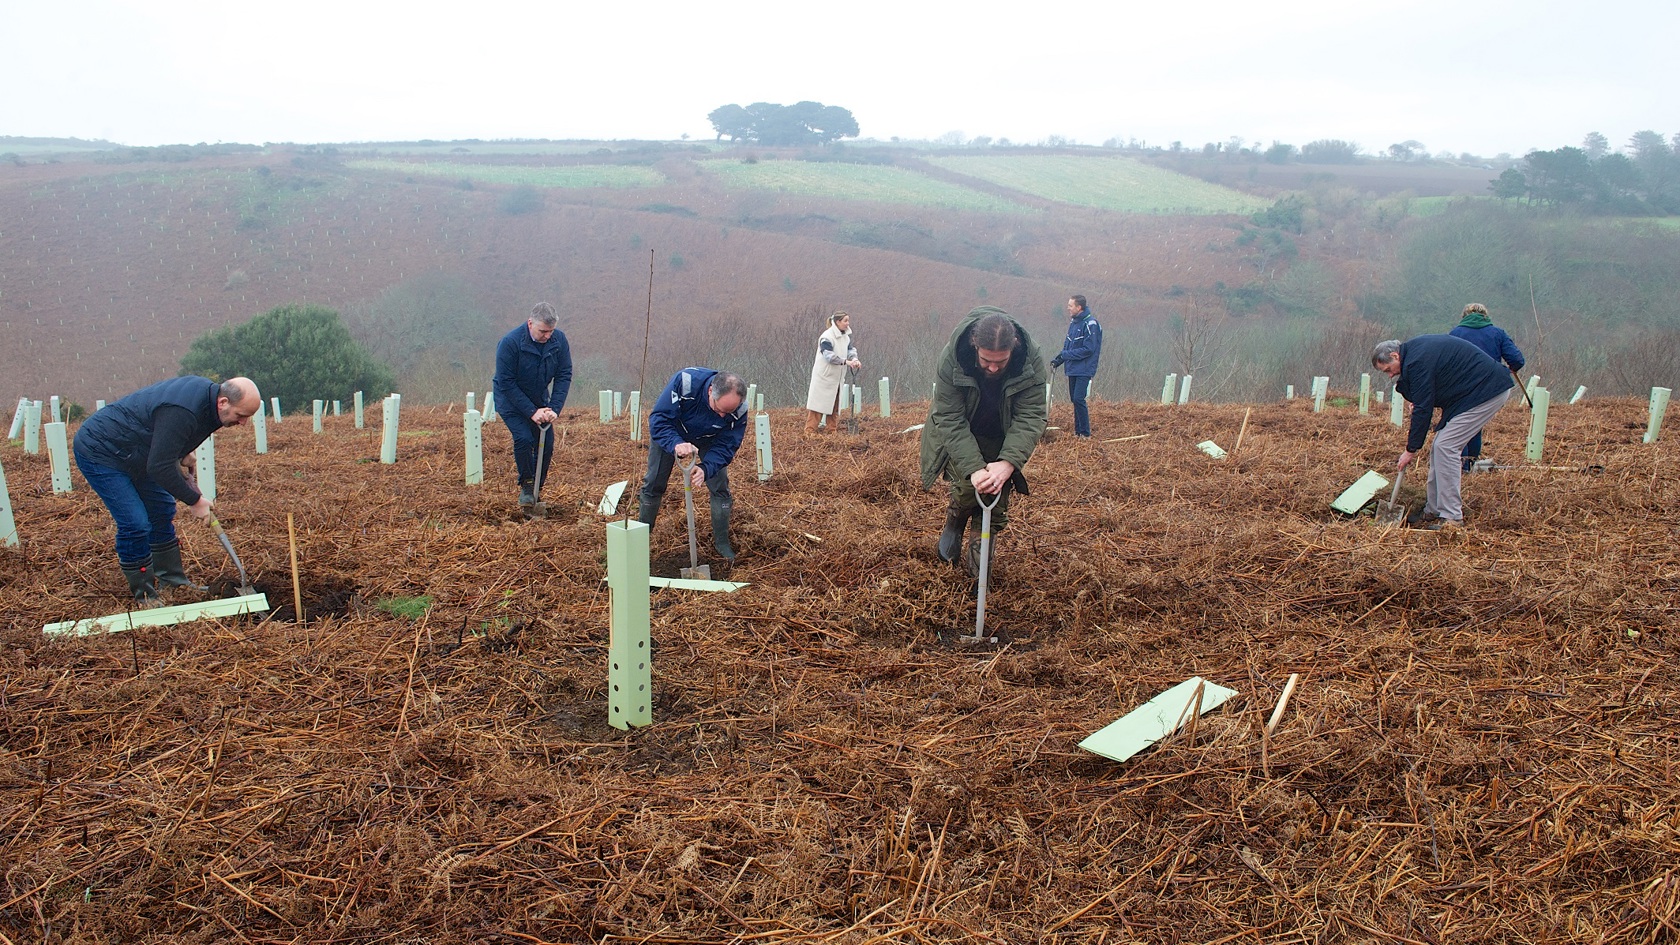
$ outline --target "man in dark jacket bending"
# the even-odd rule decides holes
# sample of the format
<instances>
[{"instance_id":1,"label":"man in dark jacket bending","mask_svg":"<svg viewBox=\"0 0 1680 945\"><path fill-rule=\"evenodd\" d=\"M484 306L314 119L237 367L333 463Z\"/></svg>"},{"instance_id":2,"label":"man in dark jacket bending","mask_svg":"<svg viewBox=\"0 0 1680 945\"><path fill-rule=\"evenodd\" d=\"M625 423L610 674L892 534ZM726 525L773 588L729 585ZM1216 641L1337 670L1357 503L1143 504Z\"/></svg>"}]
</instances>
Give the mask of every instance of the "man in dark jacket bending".
<instances>
[{"instance_id":1,"label":"man in dark jacket bending","mask_svg":"<svg viewBox=\"0 0 1680 945\"><path fill-rule=\"evenodd\" d=\"M1462 526L1463 515L1461 489L1463 467L1460 458L1463 447L1503 406L1513 383L1508 371L1470 342L1448 335L1421 335L1403 343L1397 340L1381 341L1373 350L1372 365L1395 379L1395 391L1413 405L1406 448L1399 456L1396 469L1404 470L1423 447L1436 408L1442 413L1431 450L1426 503L1420 512L1407 521L1431 529Z\"/></svg>"},{"instance_id":2,"label":"man in dark jacket bending","mask_svg":"<svg viewBox=\"0 0 1680 945\"><path fill-rule=\"evenodd\" d=\"M652 528L676 460L695 457L688 486L698 489L703 485L709 490L714 549L724 560L733 561L735 556L729 536L733 500L726 471L742 442L748 421L745 383L738 375L692 366L675 374L652 408L649 418L650 445L647 471L639 498L638 520Z\"/></svg>"},{"instance_id":3,"label":"man in dark jacket bending","mask_svg":"<svg viewBox=\"0 0 1680 945\"><path fill-rule=\"evenodd\" d=\"M496 408L509 429L512 438L519 488L518 505L532 506L543 485L537 478L537 467L541 465L545 480L553 450L553 436L544 437L540 434L554 422L565 405L573 375L573 364L566 336L557 329L557 316L552 305L545 302L535 305L527 322L509 332L498 342L493 387ZM536 456L539 440L542 444L542 457Z\"/></svg>"},{"instance_id":4,"label":"man in dark jacket bending","mask_svg":"<svg viewBox=\"0 0 1680 945\"><path fill-rule=\"evenodd\" d=\"M241 425L260 409L262 398L253 380L237 376L219 384L201 376L182 376L143 388L97 411L77 429L73 445L76 462L86 481L112 514L117 528L115 549L133 600L149 605L159 602L159 586L195 587L185 575L174 522L177 500L197 519L207 521L213 513L208 499L198 490L193 469L182 469L199 445L221 427Z\"/></svg>"}]
</instances>

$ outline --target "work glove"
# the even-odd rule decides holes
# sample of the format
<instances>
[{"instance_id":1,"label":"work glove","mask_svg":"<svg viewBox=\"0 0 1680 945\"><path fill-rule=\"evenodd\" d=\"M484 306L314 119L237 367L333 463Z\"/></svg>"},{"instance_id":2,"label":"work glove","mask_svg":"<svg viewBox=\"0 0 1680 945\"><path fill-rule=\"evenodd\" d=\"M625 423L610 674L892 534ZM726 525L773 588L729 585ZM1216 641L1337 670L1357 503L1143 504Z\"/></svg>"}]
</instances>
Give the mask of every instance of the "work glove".
<instances>
[{"instance_id":1,"label":"work glove","mask_svg":"<svg viewBox=\"0 0 1680 945\"><path fill-rule=\"evenodd\" d=\"M1051 365L1052 370L1060 368L1064 362L1062 358L1059 356L1052 360Z\"/></svg>"}]
</instances>

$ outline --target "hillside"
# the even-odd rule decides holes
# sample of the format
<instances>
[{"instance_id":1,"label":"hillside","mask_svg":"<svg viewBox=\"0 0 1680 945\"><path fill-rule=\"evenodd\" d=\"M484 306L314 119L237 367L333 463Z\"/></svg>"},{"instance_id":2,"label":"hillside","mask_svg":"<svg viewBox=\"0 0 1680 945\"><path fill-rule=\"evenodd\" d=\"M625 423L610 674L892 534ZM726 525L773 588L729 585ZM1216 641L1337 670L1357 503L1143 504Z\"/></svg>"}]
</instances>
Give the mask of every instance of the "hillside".
<instances>
[{"instance_id":1,"label":"hillside","mask_svg":"<svg viewBox=\"0 0 1680 945\"><path fill-rule=\"evenodd\" d=\"M532 153L339 154L310 149L111 163L76 158L0 168L0 321L17 332L0 356L8 397L60 395L87 406L173 372L192 338L281 304L327 304L389 333L403 331L405 308L443 282L456 306L448 332L406 339L439 352L426 377L404 379L413 398L445 400L487 385L487 349L537 299L556 302L590 385L630 388L641 379L644 325L651 305L651 374L731 351L702 339L782 323L801 336L830 309L850 310L875 369L913 384L915 358L895 360L976 304L1000 304L1052 339L1061 332L1061 300L1078 290L1116 327L1162 322L1192 298L1219 306L1219 293L1252 281L1270 263L1236 241L1245 215L1280 194L1277 181L1230 181L1253 195L1113 156L903 158L899 166L792 161L798 155L714 153L708 148L644 147L592 153ZM1332 235L1302 249L1343 284L1329 298L1347 314L1372 262L1370 239ZM1137 197L1105 209L1109 197L1128 187L1159 202L1158 212L1132 212ZM1082 169L1131 168L1120 177Z\"/></svg>"}]
</instances>

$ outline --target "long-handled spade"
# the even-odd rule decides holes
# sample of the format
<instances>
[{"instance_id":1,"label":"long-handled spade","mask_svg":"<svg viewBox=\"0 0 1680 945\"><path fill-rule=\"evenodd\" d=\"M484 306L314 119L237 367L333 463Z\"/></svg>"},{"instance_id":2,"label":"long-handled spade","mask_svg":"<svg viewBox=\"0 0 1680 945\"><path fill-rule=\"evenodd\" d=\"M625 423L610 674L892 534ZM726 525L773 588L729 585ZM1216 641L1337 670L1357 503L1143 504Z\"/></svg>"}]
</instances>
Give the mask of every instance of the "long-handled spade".
<instances>
[{"instance_id":1,"label":"long-handled spade","mask_svg":"<svg viewBox=\"0 0 1680 945\"><path fill-rule=\"evenodd\" d=\"M974 635L958 637L961 642L970 644L981 643L997 643L997 636L987 636L984 628L991 539L991 513L1003 494L1001 490L992 496L991 502L987 503L983 494L977 494L977 498L982 509L981 534L978 569L977 609Z\"/></svg>"},{"instance_id":2,"label":"long-handled spade","mask_svg":"<svg viewBox=\"0 0 1680 945\"><path fill-rule=\"evenodd\" d=\"M697 458L681 463L683 479L685 508L688 531L688 542L691 566L680 570L680 577L684 579L711 580L709 565L699 565L698 560L695 519L691 474L697 463Z\"/></svg>"},{"instance_id":3,"label":"long-handled spade","mask_svg":"<svg viewBox=\"0 0 1680 945\"><path fill-rule=\"evenodd\" d=\"M1383 524L1399 524L1405 520L1407 512L1405 505L1397 502L1398 494L1403 480L1404 470L1400 469L1396 473L1395 481L1390 500L1386 502L1378 500L1375 512L1376 522Z\"/></svg>"},{"instance_id":4,"label":"long-handled spade","mask_svg":"<svg viewBox=\"0 0 1680 945\"><path fill-rule=\"evenodd\" d=\"M848 435L855 435L859 432L858 409L858 400L855 381L856 377L856 370L848 368L846 383L852 387L850 402L851 411L848 423Z\"/></svg>"},{"instance_id":5,"label":"long-handled spade","mask_svg":"<svg viewBox=\"0 0 1680 945\"><path fill-rule=\"evenodd\" d=\"M1517 370L1512 369L1511 373L1517 387L1522 393L1529 406L1530 410L1534 410L1534 404L1525 384Z\"/></svg>"},{"instance_id":6,"label":"long-handled spade","mask_svg":"<svg viewBox=\"0 0 1680 945\"><path fill-rule=\"evenodd\" d=\"M536 474L532 485L533 493L533 503L529 510L529 518L545 518L547 510L545 502L540 499L542 486L544 482L544 448L546 444L546 439L551 428L551 424L543 424L540 428L538 442L536 446Z\"/></svg>"},{"instance_id":7,"label":"long-handled spade","mask_svg":"<svg viewBox=\"0 0 1680 945\"><path fill-rule=\"evenodd\" d=\"M248 596L256 594L257 590L249 583L246 571L233 547L229 538L216 516L213 506L207 523L229 555L235 565L240 577L238 591L241 596Z\"/></svg>"}]
</instances>

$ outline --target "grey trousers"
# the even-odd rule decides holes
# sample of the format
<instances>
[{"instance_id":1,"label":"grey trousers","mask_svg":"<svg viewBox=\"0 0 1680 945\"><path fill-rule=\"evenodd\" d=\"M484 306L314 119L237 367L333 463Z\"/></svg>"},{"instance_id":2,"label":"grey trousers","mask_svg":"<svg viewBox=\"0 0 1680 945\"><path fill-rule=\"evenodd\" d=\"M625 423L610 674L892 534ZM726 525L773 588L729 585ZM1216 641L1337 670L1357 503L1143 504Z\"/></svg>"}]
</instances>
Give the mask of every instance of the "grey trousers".
<instances>
[{"instance_id":1,"label":"grey trousers","mask_svg":"<svg viewBox=\"0 0 1680 945\"><path fill-rule=\"evenodd\" d=\"M1463 474L1461 457L1463 448L1506 403L1509 390L1455 416L1435 432L1431 447L1426 501L1423 512L1436 514L1442 519L1461 522L1463 518L1461 491Z\"/></svg>"}]
</instances>

